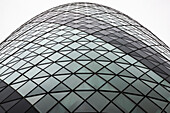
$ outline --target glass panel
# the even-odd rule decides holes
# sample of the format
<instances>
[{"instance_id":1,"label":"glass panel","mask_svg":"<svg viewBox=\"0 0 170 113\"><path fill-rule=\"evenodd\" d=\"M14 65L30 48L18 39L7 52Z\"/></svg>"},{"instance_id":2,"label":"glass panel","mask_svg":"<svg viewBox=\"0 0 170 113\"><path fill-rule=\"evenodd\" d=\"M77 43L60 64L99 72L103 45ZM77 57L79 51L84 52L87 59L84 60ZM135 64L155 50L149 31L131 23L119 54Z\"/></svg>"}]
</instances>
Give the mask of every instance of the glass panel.
<instances>
[{"instance_id":1,"label":"glass panel","mask_svg":"<svg viewBox=\"0 0 170 113\"><path fill-rule=\"evenodd\" d=\"M81 55L81 54L75 51L72 52L67 55L73 59L75 59Z\"/></svg>"},{"instance_id":2,"label":"glass panel","mask_svg":"<svg viewBox=\"0 0 170 113\"><path fill-rule=\"evenodd\" d=\"M45 69L48 73L53 74L61 68L62 67L56 64L53 64L51 65Z\"/></svg>"},{"instance_id":3,"label":"glass panel","mask_svg":"<svg viewBox=\"0 0 170 113\"><path fill-rule=\"evenodd\" d=\"M103 45L103 47L104 47L108 50L112 50L116 48L111 45L106 43L106 44Z\"/></svg>"},{"instance_id":4,"label":"glass panel","mask_svg":"<svg viewBox=\"0 0 170 113\"><path fill-rule=\"evenodd\" d=\"M46 80L45 79L45 83L44 81L40 86L46 90L48 92L58 84L60 83L55 79L56 78L51 77L49 78Z\"/></svg>"},{"instance_id":5,"label":"glass panel","mask_svg":"<svg viewBox=\"0 0 170 113\"><path fill-rule=\"evenodd\" d=\"M151 71L150 70L147 74L156 81L159 82L163 80L162 78L155 73Z\"/></svg>"},{"instance_id":6,"label":"glass panel","mask_svg":"<svg viewBox=\"0 0 170 113\"><path fill-rule=\"evenodd\" d=\"M105 56L112 61L118 58L119 57L111 52L108 52L108 53L103 56Z\"/></svg>"},{"instance_id":7,"label":"glass panel","mask_svg":"<svg viewBox=\"0 0 170 113\"><path fill-rule=\"evenodd\" d=\"M26 73L24 74L29 78L31 78L35 75L40 71L42 70L38 69L40 68L34 67Z\"/></svg>"},{"instance_id":8,"label":"glass panel","mask_svg":"<svg viewBox=\"0 0 170 113\"><path fill-rule=\"evenodd\" d=\"M169 92L161 86L160 85L156 87L155 90L161 95L169 101L170 101L170 92Z\"/></svg>"},{"instance_id":9,"label":"glass panel","mask_svg":"<svg viewBox=\"0 0 170 113\"><path fill-rule=\"evenodd\" d=\"M55 106L53 105L57 103L56 102L52 97L47 94L44 98L43 96L43 100L42 98L35 106L40 112L45 113L53 106Z\"/></svg>"},{"instance_id":10,"label":"glass panel","mask_svg":"<svg viewBox=\"0 0 170 113\"><path fill-rule=\"evenodd\" d=\"M105 97L100 94L100 93L97 92L91 96L87 101L95 108L100 112L107 104L109 102Z\"/></svg>"},{"instance_id":11,"label":"glass panel","mask_svg":"<svg viewBox=\"0 0 170 113\"><path fill-rule=\"evenodd\" d=\"M100 56L99 54L93 51L90 51L90 52L86 54L86 55L92 59L96 59L99 55Z\"/></svg>"},{"instance_id":12,"label":"glass panel","mask_svg":"<svg viewBox=\"0 0 170 113\"><path fill-rule=\"evenodd\" d=\"M95 62L92 62L86 66L88 68L94 72L96 72L102 68L103 67L99 64Z\"/></svg>"},{"instance_id":13,"label":"glass panel","mask_svg":"<svg viewBox=\"0 0 170 113\"><path fill-rule=\"evenodd\" d=\"M64 47L64 46L60 44L57 44L51 48L54 49L56 51L57 51L63 47Z\"/></svg>"},{"instance_id":14,"label":"glass panel","mask_svg":"<svg viewBox=\"0 0 170 113\"><path fill-rule=\"evenodd\" d=\"M138 81L135 81L132 85L136 88L141 92L146 95L146 94L152 89L150 88L142 82L140 80L136 80Z\"/></svg>"},{"instance_id":15,"label":"glass panel","mask_svg":"<svg viewBox=\"0 0 170 113\"><path fill-rule=\"evenodd\" d=\"M87 44L86 45L86 46L92 49L96 48L98 45L92 42L91 42Z\"/></svg>"},{"instance_id":16,"label":"glass panel","mask_svg":"<svg viewBox=\"0 0 170 113\"><path fill-rule=\"evenodd\" d=\"M23 96L27 95L32 89L36 87L36 84L32 83L34 82L28 81L27 83L22 86L22 87L18 89L18 92Z\"/></svg>"},{"instance_id":17,"label":"glass panel","mask_svg":"<svg viewBox=\"0 0 170 113\"><path fill-rule=\"evenodd\" d=\"M82 67L81 65L75 62L72 62L72 63L66 66L66 68L72 72L76 72L78 69Z\"/></svg>"},{"instance_id":18,"label":"glass panel","mask_svg":"<svg viewBox=\"0 0 170 113\"><path fill-rule=\"evenodd\" d=\"M96 89L97 89L105 83L105 81L99 77L97 76L99 75L92 75L92 77L91 77L86 81L91 85Z\"/></svg>"},{"instance_id":19,"label":"glass panel","mask_svg":"<svg viewBox=\"0 0 170 113\"><path fill-rule=\"evenodd\" d=\"M44 58L45 57L39 56L35 57L33 60L29 61L34 64L36 64Z\"/></svg>"},{"instance_id":20,"label":"glass panel","mask_svg":"<svg viewBox=\"0 0 170 113\"><path fill-rule=\"evenodd\" d=\"M148 99L146 98L143 100L142 101L139 105L145 110L149 113L160 113L161 111L161 109L160 109Z\"/></svg>"},{"instance_id":21,"label":"glass panel","mask_svg":"<svg viewBox=\"0 0 170 113\"><path fill-rule=\"evenodd\" d=\"M62 104L68 109L70 109L68 110L72 112L77 106L81 104L83 100L77 95L76 94L72 92L73 93L71 93L65 98L63 98L65 99L61 101Z\"/></svg>"},{"instance_id":22,"label":"glass panel","mask_svg":"<svg viewBox=\"0 0 170 113\"><path fill-rule=\"evenodd\" d=\"M22 60L20 61L13 66L12 67L12 68L17 69L22 66L22 65L26 63L26 62Z\"/></svg>"},{"instance_id":23,"label":"glass panel","mask_svg":"<svg viewBox=\"0 0 170 113\"><path fill-rule=\"evenodd\" d=\"M122 68L116 64L115 63L111 63L111 64L107 66L108 69L117 74L123 70L123 68Z\"/></svg>"},{"instance_id":24,"label":"glass panel","mask_svg":"<svg viewBox=\"0 0 170 113\"><path fill-rule=\"evenodd\" d=\"M73 89L77 86L83 81L74 75L71 75L68 79L64 81L65 84L72 89Z\"/></svg>"},{"instance_id":25,"label":"glass panel","mask_svg":"<svg viewBox=\"0 0 170 113\"><path fill-rule=\"evenodd\" d=\"M129 63L133 64L138 61L136 61L136 60L128 55L124 56L123 58L129 62Z\"/></svg>"},{"instance_id":26,"label":"glass panel","mask_svg":"<svg viewBox=\"0 0 170 113\"><path fill-rule=\"evenodd\" d=\"M130 111L135 105L134 103L122 94L120 94L114 101L114 103L118 106L125 112L129 113Z\"/></svg>"},{"instance_id":27,"label":"glass panel","mask_svg":"<svg viewBox=\"0 0 170 113\"><path fill-rule=\"evenodd\" d=\"M142 72L135 67L134 66L130 66L127 70L134 75L134 76L139 77L144 73Z\"/></svg>"},{"instance_id":28,"label":"glass panel","mask_svg":"<svg viewBox=\"0 0 170 113\"><path fill-rule=\"evenodd\" d=\"M81 47L81 45L75 42L76 43L72 43L72 44L68 46L74 49L77 49L80 45Z\"/></svg>"},{"instance_id":29,"label":"glass panel","mask_svg":"<svg viewBox=\"0 0 170 113\"><path fill-rule=\"evenodd\" d=\"M119 90L121 91L126 87L127 87L128 84L123 80L116 76L116 78L115 76L112 80L108 81Z\"/></svg>"},{"instance_id":30,"label":"glass panel","mask_svg":"<svg viewBox=\"0 0 170 113\"><path fill-rule=\"evenodd\" d=\"M14 80L20 75L18 72L14 72L13 74L9 75L10 76L6 79L4 81L9 84Z\"/></svg>"}]
</instances>

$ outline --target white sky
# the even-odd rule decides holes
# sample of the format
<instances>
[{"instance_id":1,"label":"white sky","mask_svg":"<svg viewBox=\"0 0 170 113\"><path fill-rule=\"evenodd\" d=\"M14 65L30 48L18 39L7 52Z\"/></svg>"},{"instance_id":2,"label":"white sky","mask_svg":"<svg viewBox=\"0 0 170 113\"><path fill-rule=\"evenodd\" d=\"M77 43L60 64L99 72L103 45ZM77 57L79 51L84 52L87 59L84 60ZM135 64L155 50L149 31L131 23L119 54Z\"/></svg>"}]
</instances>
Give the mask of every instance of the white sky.
<instances>
[{"instance_id":1,"label":"white sky","mask_svg":"<svg viewBox=\"0 0 170 113\"><path fill-rule=\"evenodd\" d=\"M120 11L127 15L131 17L150 30L170 47L170 0L0 0L0 42L4 40L8 36L16 29L30 19L40 13L53 7L67 3L76 2L89 2L96 3L108 6Z\"/></svg>"}]
</instances>

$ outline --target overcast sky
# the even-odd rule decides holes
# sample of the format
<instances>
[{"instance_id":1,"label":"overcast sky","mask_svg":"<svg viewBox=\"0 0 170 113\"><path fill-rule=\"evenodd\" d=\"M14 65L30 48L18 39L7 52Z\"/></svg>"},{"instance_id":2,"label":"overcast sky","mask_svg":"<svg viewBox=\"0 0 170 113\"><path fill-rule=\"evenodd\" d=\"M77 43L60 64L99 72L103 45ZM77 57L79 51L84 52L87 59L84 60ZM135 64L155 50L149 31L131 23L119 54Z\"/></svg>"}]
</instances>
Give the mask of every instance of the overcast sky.
<instances>
[{"instance_id":1,"label":"overcast sky","mask_svg":"<svg viewBox=\"0 0 170 113\"><path fill-rule=\"evenodd\" d=\"M4 40L6 38L16 29L30 19L35 16L44 11L56 6L67 3L76 2L89 2L101 4L111 7L124 13L131 17L147 28L151 31L162 40L170 47L170 0L0 0L0 42Z\"/></svg>"}]
</instances>

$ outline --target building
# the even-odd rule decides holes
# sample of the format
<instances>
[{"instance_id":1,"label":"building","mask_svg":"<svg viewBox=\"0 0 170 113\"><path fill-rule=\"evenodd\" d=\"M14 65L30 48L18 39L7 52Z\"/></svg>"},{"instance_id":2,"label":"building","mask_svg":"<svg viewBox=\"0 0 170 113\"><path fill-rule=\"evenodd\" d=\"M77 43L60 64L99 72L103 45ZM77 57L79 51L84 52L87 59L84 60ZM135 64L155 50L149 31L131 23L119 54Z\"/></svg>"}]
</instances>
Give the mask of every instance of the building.
<instances>
[{"instance_id":1,"label":"building","mask_svg":"<svg viewBox=\"0 0 170 113\"><path fill-rule=\"evenodd\" d=\"M170 113L170 49L166 45L147 29L128 16L116 10L105 6L92 3L71 3L52 8L31 19L16 30L5 40L0 45L0 103L0 113L8 112L9 113L45 113L49 112L50 113L89 112L96 112L121 113L125 112L138 113Z\"/></svg>"}]
</instances>

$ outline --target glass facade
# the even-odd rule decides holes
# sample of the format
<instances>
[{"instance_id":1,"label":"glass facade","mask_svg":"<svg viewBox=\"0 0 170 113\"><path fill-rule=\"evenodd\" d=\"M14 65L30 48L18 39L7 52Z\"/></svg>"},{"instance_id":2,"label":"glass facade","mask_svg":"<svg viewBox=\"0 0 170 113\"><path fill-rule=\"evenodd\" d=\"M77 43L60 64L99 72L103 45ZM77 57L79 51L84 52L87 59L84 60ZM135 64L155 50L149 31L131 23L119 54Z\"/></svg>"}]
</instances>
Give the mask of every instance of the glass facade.
<instances>
[{"instance_id":1,"label":"glass facade","mask_svg":"<svg viewBox=\"0 0 170 113\"><path fill-rule=\"evenodd\" d=\"M126 15L116 10L102 5L91 3L81 3L71 3L52 8L42 13L28 21L11 34L9 37L0 44L0 113L40 113L51 113L90 112L123 113L170 113L170 48L166 45L153 34L137 22Z\"/></svg>"}]
</instances>

